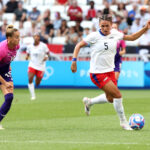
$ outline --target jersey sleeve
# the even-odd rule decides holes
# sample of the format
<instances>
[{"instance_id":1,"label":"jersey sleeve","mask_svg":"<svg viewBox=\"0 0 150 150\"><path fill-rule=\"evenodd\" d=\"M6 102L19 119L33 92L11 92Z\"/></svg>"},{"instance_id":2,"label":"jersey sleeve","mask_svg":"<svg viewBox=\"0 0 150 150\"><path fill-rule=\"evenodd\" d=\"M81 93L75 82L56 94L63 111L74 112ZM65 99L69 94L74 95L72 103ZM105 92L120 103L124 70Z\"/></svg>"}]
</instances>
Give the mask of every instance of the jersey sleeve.
<instances>
[{"instance_id":1,"label":"jersey sleeve","mask_svg":"<svg viewBox=\"0 0 150 150\"><path fill-rule=\"evenodd\" d=\"M47 45L45 45L45 52L48 53L49 51L49 49Z\"/></svg>"},{"instance_id":2,"label":"jersey sleeve","mask_svg":"<svg viewBox=\"0 0 150 150\"><path fill-rule=\"evenodd\" d=\"M117 40L123 40L124 34L121 32L115 29L112 29L112 31L114 35Z\"/></svg>"},{"instance_id":3,"label":"jersey sleeve","mask_svg":"<svg viewBox=\"0 0 150 150\"><path fill-rule=\"evenodd\" d=\"M87 43L87 44L91 44L95 43L96 39L95 41L96 38L94 37L96 36L94 31L93 33L91 33L84 38L83 41Z\"/></svg>"},{"instance_id":4,"label":"jersey sleeve","mask_svg":"<svg viewBox=\"0 0 150 150\"><path fill-rule=\"evenodd\" d=\"M121 46L122 48L126 48L126 44L124 40L121 40Z\"/></svg>"},{"instance_id":5,"label":"jersey sleeve","mask_svg":"<svg viewBox=\"0 0 150 150\"><path fill-rule=\"evenodd\" d=\"M19 43L16 47L16 49L17 51L20 47Z\"/></svg>"},{"instance_id":6,"label":"jersey sleeve","mask_svg":"<svg viewBox=\"0 0 150 150\"><path fill-rule=\"evenodd\" d=\"M31 49L30 51L31 47L32 46L27 46L27 48L26 53L29 54L30 54L30 53Z\"/></svg>"}]
</instances>

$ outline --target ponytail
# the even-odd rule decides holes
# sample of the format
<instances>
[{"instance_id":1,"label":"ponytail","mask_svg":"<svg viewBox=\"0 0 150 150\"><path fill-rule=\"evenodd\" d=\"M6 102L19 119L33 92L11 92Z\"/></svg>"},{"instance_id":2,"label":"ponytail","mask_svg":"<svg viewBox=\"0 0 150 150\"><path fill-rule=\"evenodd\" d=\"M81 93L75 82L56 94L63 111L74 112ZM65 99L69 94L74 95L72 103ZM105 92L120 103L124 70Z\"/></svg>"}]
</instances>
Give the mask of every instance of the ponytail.
<instances>
[{"instance_id":1,"label":"ponytail","mask_svg":"<svg viewBox=\"0 0 150 150\"><path fill-rule=\"evenodd\" d=\"M9 38L7 37L12 37L14 33L15 32L19 30L13 27L15 26L11 25L8 25L6 28L6 37Z\"/></svg>"}]
</instances>

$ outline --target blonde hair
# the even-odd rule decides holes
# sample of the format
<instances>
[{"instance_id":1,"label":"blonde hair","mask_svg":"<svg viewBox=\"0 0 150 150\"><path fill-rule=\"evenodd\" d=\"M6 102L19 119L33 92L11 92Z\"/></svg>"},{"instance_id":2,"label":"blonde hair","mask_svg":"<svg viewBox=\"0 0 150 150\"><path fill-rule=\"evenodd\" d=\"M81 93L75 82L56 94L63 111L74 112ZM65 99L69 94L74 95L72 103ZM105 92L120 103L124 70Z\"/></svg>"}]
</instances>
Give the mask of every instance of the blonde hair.
<instances>
[{"instance_id":1,"label":"blonde hair","mask_svg":"<svg viewBox=\"0 0 150 150\"><path fill-rule=\"evenodd\" d=\"M12 37L14 33L15 32L19 30L13 27L15 26L11 25L8 25L6 28L6 37L9 38L7 37Z\"/></svg>"}]
</instances>

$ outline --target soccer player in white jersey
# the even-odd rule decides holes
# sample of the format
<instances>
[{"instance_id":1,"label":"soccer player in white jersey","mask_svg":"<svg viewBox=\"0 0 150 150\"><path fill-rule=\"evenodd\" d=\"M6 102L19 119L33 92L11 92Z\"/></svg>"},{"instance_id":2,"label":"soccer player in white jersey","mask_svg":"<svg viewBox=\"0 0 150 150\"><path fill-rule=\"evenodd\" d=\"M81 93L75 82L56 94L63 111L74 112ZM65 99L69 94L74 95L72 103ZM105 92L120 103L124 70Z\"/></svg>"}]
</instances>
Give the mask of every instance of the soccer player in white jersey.
<instances>
[{"instance_id":1,"label":"soccer player in white jersey","mask_svg":"<svg viewBox=\"0 0 150 150\"><path fill-rule=\"evenodd\" d=\"M37 87L39 85L43 77L46 65L46 60L48 59L49 55L49 50L47 46L47 45L40 41L40 37L39 33L35 33L33 37L34 39L34 43L30 45L29 46L27 49L27 53L26 60L28 60L30 56L30 60L28 68L28 76L29 82L28 86L31 96L31 100L35 100L36 98L35 93L33 81L35 75L36 77L35 82Z\"/></svg>"},{"instance_id":2,"label":"soccer player in white jersey","mask_svg":"<svg viewBox=\"0 0 150 150\"><path fill-rule=\"evenodd\" d=\"M116 53L116 51L117 41L122 39L132 41L137 39L150 28L150 19L147 23L141 30L131 35L125 35L122 33L114 29L112 29L112 19L111 15L107 14L108 15L102 15L100 18L99 23L100 29L99 31L90 33L86 38L81 41L76 45L74 50L71 68L72 72L76 72L77 70L77 65L76 63L77 57L81 47L85 46L88 44L92 45L91 46L91 50L90 71L90 75L92 82L104 91L104 94L102 94L96 97L92 98L83 97L83 101L85 106L85 111L87 115L89 115L91 106L95 104L99 104L108 103L108 102L113 103L114 107L119 117L121 127L126 130L132 130L129 125L127 120L126 119L122 102L122 96L117 86L117 83L115 78L114 69L114 57Z\"/></svg>"}]
</instances>

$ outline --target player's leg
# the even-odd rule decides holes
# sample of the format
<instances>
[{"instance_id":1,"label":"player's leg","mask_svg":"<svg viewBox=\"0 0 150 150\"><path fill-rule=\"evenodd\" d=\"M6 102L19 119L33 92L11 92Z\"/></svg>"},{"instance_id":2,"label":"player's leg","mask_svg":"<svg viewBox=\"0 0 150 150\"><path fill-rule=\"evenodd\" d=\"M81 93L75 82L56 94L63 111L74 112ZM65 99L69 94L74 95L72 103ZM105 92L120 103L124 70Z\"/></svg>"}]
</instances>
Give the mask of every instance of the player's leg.
<instances>
[{"instance_id":1,"label":"player's leg","mask_svg":"<svg viewBox=\"0 0 150 150\"><path fill-rule=\"evenodd\" d=\"M34 77L36 72L34 68L29 67L28 70L28 77L29 83L28 84L28 88L30 92L31 98L31 100L34 100L35 98L35 91L33 81Z\"/></svg>"},{"instance_id":2,"label":"player's leg","mask_svg":"<svg viewBox=\"0 0 150 150\"><path fill-rule=\"evenodd\" d=\"M90 113L90 107L95 104L102 104L110 102L112 102L108 100L106 94L104 93L100 95L93 98L84 97L83 100L83 102L85 106L85 112L88 116ZM90 74L91 79L94 84L101 89L110 79L108 78L106 74ZM104 79L107 78L107 80Z\"/></svg>"},{"instance_id":3,"label":"player's leg","mask_svg":"<svg viewBox=\"0 0 150 150\"><path fill-rule=\"evenodd\" d=\"M1 105L0 110L0 129L4 129L1 124L1 122L6 115L10 109L13 99L13 82L12 81L8 82L12 85L12 87L8 89L9 88L5 89L7 88L2 84L1 83L0 88L4 96L4 100L5 99L3 104Z\"/></svg>"},{"instance_id":4,"label":"player's leg","mask_svg":"<svg viewBox=\"0 0 150 150\"><path fill-rule=\"evenodd\" d=\"M36 86L39 86L42 79L43 78L36 77L35 82L36 82Z\"/></svg>"},{"instance_id":5,"label":"player's leg","mask_svg":"<svg viewBox=\"0 0 150 150\"><path fill-rule=\"evenodd\" d=\"M38 70L36 74L36 78L35 83L36 81L36 86L40 85L42 79L44 74L44 71L40 71Z\"/></svg>"},{"instance_id":6,"label":"player's leg","mask_svg":"<svg viewBox=\"0 0 150 150\"><path fill-rule=\"evenodd\" d=\"M118 83L118 81L119 77L120 73L121 72L115 72L115 77Z\"/></svg>"},{"instance_id":7,"label":"player's leg","mask_svg":"<svg viewBox=\"0 0 150 150\"><path fill-rule=\"evenodd\" d=\"M105 86L101 89L105 91L106 94L107 92L108 100L112 100L113 97L113 102L114 108L116 111L119 117L120 121L120 125L126 130L132 130L129 126L127 121L126 118L124 111L124 108L122 102L122 96L117 86L110 80L106 85L105 83ZM108 98L110 97L111 99Z\"/></svg>"}]
</instances>

